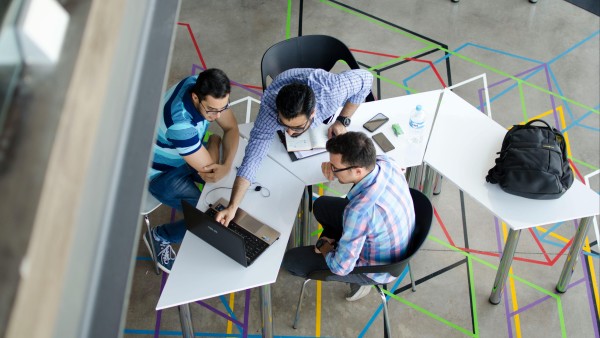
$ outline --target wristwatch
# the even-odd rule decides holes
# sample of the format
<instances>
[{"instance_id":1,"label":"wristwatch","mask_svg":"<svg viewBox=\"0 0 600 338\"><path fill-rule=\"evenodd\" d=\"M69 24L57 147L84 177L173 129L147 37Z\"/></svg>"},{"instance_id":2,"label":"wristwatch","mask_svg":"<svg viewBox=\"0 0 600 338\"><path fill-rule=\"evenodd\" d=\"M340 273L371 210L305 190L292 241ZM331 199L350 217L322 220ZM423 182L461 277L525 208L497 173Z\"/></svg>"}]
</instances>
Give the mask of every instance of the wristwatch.
<instances>
[{"instance_id":1,"label":"wristwatch","mask_svg":"<svg viewBox=\"0 0 600 338\"><path fill-rule=\"evenodd\" d=\"M336 119L336 121L338 121L343 125L346 127L348 127L351 123L351 119L347 117L339 115Z\"/></svg>"}]
</instances>

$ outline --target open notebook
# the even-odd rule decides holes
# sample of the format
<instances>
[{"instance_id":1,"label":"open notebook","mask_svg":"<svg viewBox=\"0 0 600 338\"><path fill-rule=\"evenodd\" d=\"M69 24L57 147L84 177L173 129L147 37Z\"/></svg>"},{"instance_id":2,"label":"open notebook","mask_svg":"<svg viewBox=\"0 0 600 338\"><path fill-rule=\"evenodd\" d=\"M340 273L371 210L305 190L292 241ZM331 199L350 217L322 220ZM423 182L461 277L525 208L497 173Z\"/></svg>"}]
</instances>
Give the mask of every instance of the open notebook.
<instances>
[{"instance_id":1,"label":"open notebook","mask_svg":"<svg viewBox=\"0 0 600 338\"><path fill-rule=\"evenodd\" d=\"M325 149L326 143L328 139L327 134L329 126L327 125L322 125L315 128L310 128L299 136L295 137L290 136L288 133L284 133L285 139L285 145L288 152L307 151L319 149Z\"/></svg>"}]
</instances>

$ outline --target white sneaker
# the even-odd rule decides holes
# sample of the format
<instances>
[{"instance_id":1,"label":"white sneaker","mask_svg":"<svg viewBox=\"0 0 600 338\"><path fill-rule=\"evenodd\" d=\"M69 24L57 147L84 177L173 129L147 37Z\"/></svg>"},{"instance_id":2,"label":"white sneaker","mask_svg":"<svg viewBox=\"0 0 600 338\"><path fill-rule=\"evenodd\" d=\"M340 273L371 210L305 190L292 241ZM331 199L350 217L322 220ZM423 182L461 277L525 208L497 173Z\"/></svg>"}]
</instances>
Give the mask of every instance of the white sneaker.
<instances>
[{"instance_id":1,"label":"white sneaker","mask_svg":"<svg viewBox=\"0 0 600 338\"><path fill-rule=\"evenodd\" d=\"M146 232L143 237L145 244L148 249L153 260L156 260L159 268L165 272L170 274L171 269L173 264L176 257L176 254L169 242L163 241L157 237L154 233L155 229L151 229L152 234ZM154 249L156 253L157 257L156 259L152 256L151 241L154 245ZM152 235L154 240L150 241L149 235Z\"/></svg>"},{"instance_id":2,"label":"white sneaker","mask_svg":"<svg viewBox=\"0 0 600 338\"><path fill-rule=\"evenodd\" d=\"M346 298L347 301L355 301L360 299L366 296L371 292L372 286L370 285L364 285L352 284L351 282L350 287L350 291L347 295Z\"/></svg>"}]
</instances>

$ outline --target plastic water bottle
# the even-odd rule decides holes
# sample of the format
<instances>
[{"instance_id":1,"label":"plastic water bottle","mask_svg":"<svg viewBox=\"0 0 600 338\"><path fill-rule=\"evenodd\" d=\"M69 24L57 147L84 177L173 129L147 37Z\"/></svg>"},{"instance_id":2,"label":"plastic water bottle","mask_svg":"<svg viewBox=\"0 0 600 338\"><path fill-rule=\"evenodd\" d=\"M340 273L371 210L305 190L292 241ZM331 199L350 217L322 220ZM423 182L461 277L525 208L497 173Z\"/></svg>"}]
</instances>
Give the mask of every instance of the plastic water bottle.
<instances>
[{"instance_id":1,"label":"plastic water bottle","mask_svg":"<svg viewBox=\"0 0 600 338\"><path fill-rule=\"evenodd\" d=\"M410 113L409 126L409 142L417 144L422 142L425 128L425 111L423 110L421 105L417 105Z\"/></svg>"}]
</instances>

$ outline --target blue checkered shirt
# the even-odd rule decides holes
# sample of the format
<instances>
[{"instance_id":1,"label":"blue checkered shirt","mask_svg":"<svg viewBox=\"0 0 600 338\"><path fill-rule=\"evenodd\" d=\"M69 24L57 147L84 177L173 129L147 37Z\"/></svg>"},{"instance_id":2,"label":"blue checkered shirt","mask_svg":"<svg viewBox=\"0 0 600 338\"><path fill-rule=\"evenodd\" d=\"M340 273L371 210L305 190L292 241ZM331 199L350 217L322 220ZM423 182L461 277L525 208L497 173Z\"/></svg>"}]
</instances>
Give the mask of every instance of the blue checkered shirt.
<instances>
[{"instance_id":1,"label":"blue checkered shirt","mask_svg":"<svg viewBox=\"0 0 600 338\"><path fill-rule=\"evenodd\" d=\"M347 195L349 202L344 211L343 218L343 232L336 249L326 254L326 261L331 271L338 275L347 275L357 266L383 265L399 261L406 252L410 238L415 226L415 215L413 203L407 183L401 169L397 163L385 156L378 156L375 168L349 191ZM367 276L379 283L388 283L395 278L387 273L367 274Z\"/></svg>"},{"instance_id":2,"label":"blue checkered shirt","mask_svg":"<svg viewBox=\"0 0 600 338\"><path fill-rule=\"evenodd\" d=\"M277 130L282 130L286 129L277 123L276 97L279 91L283 86L294 83L306 84L314 91L316 102L316 116L310 128L314 128L320 125L348 102L359 104L363 102L371 89L373 77L367 70L351 70L336 74L320 69L292 69L279 74L264 92L256 121L250 135L250 139L246 149L243 161L236 174L253 183L257 171L262 161L266 155Z\"/></svg>"}]
</instances>

